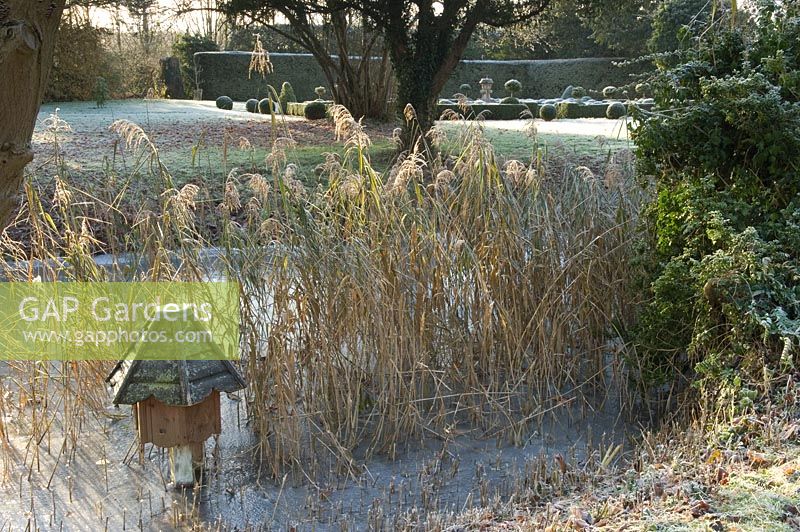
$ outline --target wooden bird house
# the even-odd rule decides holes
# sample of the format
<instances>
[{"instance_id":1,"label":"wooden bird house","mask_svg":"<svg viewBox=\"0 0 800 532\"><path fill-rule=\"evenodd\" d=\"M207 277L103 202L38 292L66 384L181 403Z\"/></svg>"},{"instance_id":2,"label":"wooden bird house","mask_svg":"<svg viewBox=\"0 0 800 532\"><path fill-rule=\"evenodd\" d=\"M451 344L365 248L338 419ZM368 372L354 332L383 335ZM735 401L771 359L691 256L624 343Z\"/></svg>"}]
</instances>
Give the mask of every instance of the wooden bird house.
<instances>
[{"instance_id":1,"label":"wooden bird house","mask_svg":"<svg viewBox=\"0 0 800 532\"><path fill-rule=\"evenodd\" d=\"M119 362L107 378L114 393L113 404L131 404L140 445L151 443L157 446L169 449L172 479L176 486L189 486L194 484L196 472L202 467L204 456L204 442L211 436L221 433L220 392L237 392L245 387L245 382L234 366L228 360L190 360L170 361L133 359Z\"/></svg>"}]
</instances>

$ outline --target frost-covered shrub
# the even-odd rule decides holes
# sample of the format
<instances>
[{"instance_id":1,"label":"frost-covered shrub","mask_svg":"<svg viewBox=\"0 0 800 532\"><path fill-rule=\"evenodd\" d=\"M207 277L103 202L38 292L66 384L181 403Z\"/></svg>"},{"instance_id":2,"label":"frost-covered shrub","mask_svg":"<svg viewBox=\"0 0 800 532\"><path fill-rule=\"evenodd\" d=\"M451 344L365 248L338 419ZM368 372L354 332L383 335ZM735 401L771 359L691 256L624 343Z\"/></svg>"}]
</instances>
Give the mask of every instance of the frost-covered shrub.
<instances>
[{"instance_id":1,"label":"frost-covered shrub","mask_svg":"<svg viewBox=\"0 0 800 532\"><path fill-rule=\"evenodd\" d=\"M515 97L522 89L522 85L521 82L515 79L511 79L505 82L504 87L511 97Z\"/></svg>"},{"instance_id":2,"label":"frost-covered shrub","mask_svg":"<svg viewBox=\"0 0 800 532\"><path fill-rule=\"evenodd\" d=\"M618 91L617 87L613 86L608 86L603 89L602 93L603 97L607 99L611 99L616 97Z\"/></svg>"},{"instance_id":3,"label":"frost-covered shrub","mask_svg":"<svg viewBox=\"0 0 800 532\"><path fill-rule=\"evenodd\" d=\"M768 391L800 365L800 181L797 176L800 160L800 48L785 45L800 42L800 3L762 0L759 12L748 25L734 26L723 12L716 27L686 36L692 45L681 52L677 66L666 65L650 80L659 113L641 113L632 132L641 176L654 177L653 199L644 211L647 231L640 259L646 270L640 282L643 304L631 339L636 355L635 363L645 384L673 383L685 376L704 394L703 401L721 401L712 407L736 416L737 402L729 399L744 386Z\"/></svg>"},{"instance_id":4,"label":"frost-covered shrub","mask_svg":"<svg viewBox=\"0 0 800 532\"><path fill-rule=\"evenodd\" d=\"M292 85L287 81L282 84L281 89L279 96L279 102L283 113L287 113L288 103L296 102L297 100Z\"/></svg>"},{"instance_id":5,"label":"frost-covered shrub","mask_svg":"<svg viewBox=\"0 0 800 532\"><path fill-rule=\"evenodd\" d=\"M310 120L314 120L325 119L327 116L327 107L323 101L313 101L306 104L304 111L304 117Z\"/></svg>"},{"instance_id":6,"label":"frost-covered shrub","mask_svg":"<svg viewBox=\"0 0 800 532\"><path fill-rule=\"evenodd\" d=\"M216 104L217 108L224 110L233 110L233 101L230 97L226 96L221 96L216 99Z\"/></svg>"},{"instance_id":7,"label":"frost-covered shrub","mask_svg":"<svg viewBox=\"0 0 800 532\"><path fill-rule=\"evenodd\" d=\"M609 119L616 120L621 118L625 116L627 112L627 108L623 103L619 102L613 102L608 105L606 112L606 117Z\"/></svg>"},{"instance_id":8,"label":"frost-covered shrub","mask_svg":"<svg viewBox=\"0 0 800 532\"><path fill-rule=\"evenodd\" d=\"M247 111L251 113L257 113L258 111L259 101L256 99L248 99L245 105Z\"/></svg>"},{"instance_id":9,"label":"frost-covered shrub","mask_svg":"<svg viewBox=\"0 0 800 532\"><path fill-rule=\"evenodd\" d=\"M557 108L552 104L544 104L539 109L539 114L540 118L546 121L550 121L554 120L557 116Z\"/></svg>"}]
</instances>

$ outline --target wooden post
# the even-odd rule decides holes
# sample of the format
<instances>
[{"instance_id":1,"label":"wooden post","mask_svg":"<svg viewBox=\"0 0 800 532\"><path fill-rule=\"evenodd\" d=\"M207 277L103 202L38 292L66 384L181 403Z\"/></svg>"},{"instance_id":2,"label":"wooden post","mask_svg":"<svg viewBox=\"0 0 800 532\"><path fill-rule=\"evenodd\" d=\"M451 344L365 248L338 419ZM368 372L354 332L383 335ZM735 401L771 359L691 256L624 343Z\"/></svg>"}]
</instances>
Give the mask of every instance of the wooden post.
<instances>
[{"instance_id":1,"label":"wooden post","mask_svg":"<svg viewBox=\"0 0 800 532\"><path fill-rule=\"evenodd\" d=\"M192 450L192 465L196 482L199 482L202 477L202 474L205 467L205 449L204 442L200 442L191 444Z\"/></svg>"},{"instance_id":2,"label":"wooden post","mask_svg":"<svg viewBox=\"0 0 800 532\"><path fill-rule=\"evenodd\" d=\"M193 486L195 481L193 459L193 445L189 444L169 448L169 456L171 477L175 487L189 487Z\"/></svg>"},{"instance_id":3,"label":"wooden post","mask_svg":"<svg viewBox=\"0 0 800 532\"><path fill-rule=\"evenodd\" d=\"M204 443L190 443L190 444L172 447L169 448L170 471L172 480L176 487L186 487L194 485L201 478L203 470L205 466L204 459Z\"/></svg>"}]
</instances>

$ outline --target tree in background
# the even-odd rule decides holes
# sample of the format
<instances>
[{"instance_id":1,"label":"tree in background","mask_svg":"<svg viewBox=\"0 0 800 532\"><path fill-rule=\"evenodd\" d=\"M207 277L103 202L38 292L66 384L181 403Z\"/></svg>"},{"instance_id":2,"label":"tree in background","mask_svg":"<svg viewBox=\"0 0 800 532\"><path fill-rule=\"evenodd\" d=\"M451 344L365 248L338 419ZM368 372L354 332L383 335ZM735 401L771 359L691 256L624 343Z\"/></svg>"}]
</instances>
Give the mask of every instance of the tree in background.
<instances>
[{"instance_id":1,"label":"tree in background","mask_svg":"<svg viewBox=\"0 0 800 532\"><path fill-rule=\"evenodd\" d=\"M0 40L0 99L3 103L0 107L0 196L0 222L6 223L16 206L25 166L34 158L30 144L38 112L47 84L52 64L57 30L65 5L65 0L52 0L45 2L33 2L29 0L0 0L0 26L2 33Z\"/></svg>"},{"instance_id":2,"label":"tree in background","mask_svg":"<svg viewBox=\"0 0 800 532\"><path fill-rule=\"evenodd\" d=\"M690 47L693 43L693 37L698 33L698 29L705 27L712 10L712 3L707 0L666 0L659 5L653 19L651 36L648 41L648 48L653 53L674 51Z\"/></svg>"},{"instance_id":3,"label":"tree in background","mask_svg":"<svg viewBox=\"0 0 800 532\"><path fill-rule=\"evenodd\" d=\"M600 0L585 0L581 2L565 2L565 5L573 4L575 10L585 26L591 29L594 40L618 55L626 57L637 57L647 52L647 44L652 32L652 21L653 15L663 0L618 0L611 2Z\"/></svg>"},{"instance_id":4,"label":"tree in background","mask_svg":"<svg viewBox=\"0 0 800 532\"><path fill-rule=\"evenodd\" d=\"M687 45L686 36L694 29L703 25L714 8L715 0L621 0L616 2L553 0L546 12L536 19L505 28L492 28L481 25L464 57L487 59L549 59L573 57L591 57L610 56L637 57L647 53L671 52Z\"/></svg>"},{"instance_id":5,"label":"tree in background","mask_svg":"<svg viewBox=\"0 0 800 532\"><path fill-rule=\"evenodd\" d=\"M254 37L258 35L265 49L272 53L308 53L308 51L295 40L285 37L292 34L292 28L287 24L283 23L271 22L269 27L254 23L232 28L231 34L227 49L232 50L252 50ZM324 42L331 41L326 36L327 29L320 24L317 29L320 39ZM356 46L351 36L348 40L348 46L352 48ZM356 33L355 28L348 28L348 33L352 35Z\"/></svg>"},{"instance_id":6,"label":"tree in background","mask_svg":"<svg viewBox=\"0 0 800 532\"><path fill-rule=\"evenodd\" d=\"M158 3L157 0L120 0L120 2L128 11L131 17L135 20L140 40L146 51L153 42L153 29L151 23L151 18Z\"/></svg>"},{"instance_id":7,"label":"tree in background","mask_svg":"<svg viewBox=\"0 0 800 532\"><path fill-rule=\"evenodd\" d=\"M70 16L65 16L59 29L50 79L44 97L45 101L67 101L91 99L98 75L104 77L109 84L110 92L117 92L119 88L120 78L112 55L104 44L104 39L109 37L109 32L92 26L87 18Z\"/></svg>"},{"instance_id":8,"label":"tree in background","mask_svg":"<svg viewBox=\"0 0 800 532\"><path fill-rule=\"evenodd\" d=\"M216 43L221 47L229 46L231 36L235 30L239 21L220 10L220 0L174 0L174 13L179 16L188 14L192 14L192 25L188 27L186 33L197 36Z\"/></svg>"},{"instance_id":9,"label":"tree in background","mask_svg":"<svg viewBox=\"0 0 800 532\"><path fill-rule=\"evenodd\" d=\"M549 59L612 56L635 58L648 51L648 42L652 33L653 17L659 7L666 0L619 0L612 2L601 0L585 0L576 2L571 0L551 0L548 8L539 17L506 27L492 27L481 25L464 57L472 59Z\"/></svg>"},{"instance_id":10,"label":"tree in background","mask_svg":"<svg viewBox=\"0 0 800 532\"><path fill-rule=\"evenodd\" d=\"M197 83L194 60L194 54L198 52L219 51L219 45L209 37L197 34L193 35L187 33L180 36L173 45L172 49L173 53L178 59L181 65L181 71L184 82L184 87L187 92L188 96L192 96L197 86Z\"/></svg>"},{"instance_id":11,"label":"tree in background","mask_svg":"<svg viewBox=\"0 0 800 532\"><path fill-rule=\"evenodd\" d=\"M477 30L464 55L464 59L482 59L499 60L522 59L552 59L594 57L608 57L620 54L617 51L597 42L594 37L594 31L580 15L573 2L562 0L553 0L548 8L540 17L507 27L498 28L481 25ZM626 30L620 27L621 32Z\"/></svg>"},{"instance_id":12,"label":"tree in background","mask_svg":"<svg viewBox=\"0 0 800 532\"><path fill-rule=\"evenodd\" d=\"M334 20L349 11L382 36L396 76L398 89L397 102L401 113L410 105L414 110L419 128L406 127L404 136L405 146L411 146L419 135L425 133L433 125L436 99L463 55L473 35L480 24L496 27L507 26L538 17L548 5L549 0L444 0L437 2L426 0L343 0L311 2L303 0L227 0L226 7L233 12L252 12L269 13L274 10L285 16L293 28L307 26L315 19L326 16ZM349 93L347 77L338 80L338 99ZM307 42L307 47L323 64L326 60L312 50L314 43ZM361 65L370 63L362 60Z\"/></svg>"},{"instance_id":13,"label":"tree in background","mask_svg":"<svg viewBox=\"0 0 800 532\"><path fill-rule=\"evenodd\" d=\"M228 0L224 7L231 16L245 15L256 25L270 30L312 54L320 66L336 101L347 107L354 116L361 116L381 118L385 116L392 86L392 78L388 51L383 45L382 33L370 19L344 1L335 0L317 4L303 0ZM275 12L287 20L288 26L275 23ZM354 31L358 38L353 39Z\"/></svg>"}]
</instances>

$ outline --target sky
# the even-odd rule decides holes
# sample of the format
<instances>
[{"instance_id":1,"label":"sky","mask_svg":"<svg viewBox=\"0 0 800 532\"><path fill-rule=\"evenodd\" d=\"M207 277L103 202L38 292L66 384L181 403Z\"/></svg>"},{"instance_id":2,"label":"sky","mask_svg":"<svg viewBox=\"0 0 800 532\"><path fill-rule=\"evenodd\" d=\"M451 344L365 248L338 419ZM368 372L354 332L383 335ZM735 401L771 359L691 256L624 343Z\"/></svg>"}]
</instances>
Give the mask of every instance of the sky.
<instances>
[{"instance_id":1,"label":"sky","mask_svg":"<svg viewBox=\"0 0 800 532\"><path fill-rule=\"evenodd\" d=\"M172 30L181 32L186 31L198 31L201 26L201 19L199 13L191 14L178 17L172 14L176 6L175 0L158 0L158 5L157 9L160 14L154 17L154 21L160 23L164 29ZM113 10L104 8L90 8L90 15L92 23L96 26L107 28L113 28L115 13ZM129 21L126 10L122 9L122 15L124 20Z\"/></svg>"}]
</instances>

